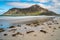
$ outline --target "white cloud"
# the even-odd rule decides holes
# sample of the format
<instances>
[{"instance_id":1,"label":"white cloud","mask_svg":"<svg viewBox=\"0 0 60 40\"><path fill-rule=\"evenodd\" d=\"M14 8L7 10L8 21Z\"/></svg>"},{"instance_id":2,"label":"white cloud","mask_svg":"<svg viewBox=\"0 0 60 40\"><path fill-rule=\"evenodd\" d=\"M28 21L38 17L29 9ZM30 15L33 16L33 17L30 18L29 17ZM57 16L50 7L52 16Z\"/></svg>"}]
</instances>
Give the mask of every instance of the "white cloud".
<instances>
[{"instance_id":1,"label":"white cloud","mask_svg":"<svg viewBox=\"0 0 60 40\"><path fill-rule=\"evenodd\" d=\"M56 3L60 3L60 0L51 0Z\"/></svg>"},{"instance_id":2,"label":"white cloud","mask_svg":"<svg viewBox=\"0 0 60 40\"><path fill-rule=\"evenodd\" d=\"M7 5L20 8L26 8L36 4L36 3L31 4L33 3L28 3L16 2L9 2L11 3L7 3ZM47 7L46 5L39 3L37 4L44 8L49 8L50 6Z\"/></svg>"},{"instance_id":3,"label":"white cloud","mask_svg":"<svg viewBox=\"0 0 60 40\"><path fill-rule=\"evenodd\" d=\"M48 9L52 7L49 5L49 6L42 4L37 4L44 8Z\"/></svg>"},{"instance_id":4,"label":"white cloud","mask_svg":"<svg viewBox=\"0 0 60 40\"><path fill-rule=\"evenodd\" d=\"M53 6L51 6L50 10L51 10L57 13L60 13L59 11L60 11L60 0L51 0L54 3ZM59 11L58 11L59 10Z\"/></svg>"},{"instance_id":5,"label":"white cloud","mask_svg":"<svg viewBox=\"0 0 60 40\"><path fill-rule=\"evenodd\" d=\"M49 10L53 11L57 13L60 13L58 10L60 10L60 0L35 0L33 1L38 1L42 3L46 3L50 1L54 3L53 4L48 6L47 6L43 4L38 4L41 6L48 9Z\"/></svg>"},{"instance_id":6,"label":"white cloud","mask_svg":"<svg viewBox=\"0 0 60 40\"><path fill-rule=\"evenodd\" d=\"M54 0L51 2L55 2L54 3L55 8L56 6L60 6L60 1L58 0Z\"/></svg>"},{"instance_id":7,"label":"white cloud","mask_svg":"<svg viewBox=\"0 0 60 40\"><path fill-rule=\"evenodd\" d=\"M51 0L34 0L32 1L44 3L46 2L49 2Z\"/></svg>"},{"instance_id":8,"label":"white cloud","mask_svg":"<svg viewBox=\"0 0 60 40\"><path fill-rule=\"evenodd\" d=\"M6 4L14 7L23 8L31 7L30 6L35 4L27 3L15 2L11 2Z\"/></svg>"},{"instance_id":9,"label":"white cloud","mask_svg":"<svg viewBox=\"0 0 60 40\"><path fill-rule=\"evenodd\" d=\"M57 13L59 13L58 10L60 10L60 0L33 0L35 2L41 2L37 4L44 8L48 8L46 9L53 11ZM9 2L11 3L6 3L9 5L15 7L24 8L31 7L29 6L33 5L37 3L31 4L33 3L27 3L15 2ZM46 5L41 3L46 3L50 1L51 1L55 4L49 5L48 6ZM31 0L27 0L30 1L31 1Z\"/></svg>"},{"instance_id":10,"label":"white cloud","mask_svg":"<svg viewBox=\"0 0 60 40\"><path fill-rule=\"evenodd\" d=\"M34 4L30 3L26 3L16 2L9 2L11 3L7 3L7 5L19 8L25 8L29 7L33 5L35 5L35 2ZM50 6L48 6L44 5L44 4L39 3L37 4L44 8L49 9L53 6L48 5Z\"/></svg>"}]
</instances>

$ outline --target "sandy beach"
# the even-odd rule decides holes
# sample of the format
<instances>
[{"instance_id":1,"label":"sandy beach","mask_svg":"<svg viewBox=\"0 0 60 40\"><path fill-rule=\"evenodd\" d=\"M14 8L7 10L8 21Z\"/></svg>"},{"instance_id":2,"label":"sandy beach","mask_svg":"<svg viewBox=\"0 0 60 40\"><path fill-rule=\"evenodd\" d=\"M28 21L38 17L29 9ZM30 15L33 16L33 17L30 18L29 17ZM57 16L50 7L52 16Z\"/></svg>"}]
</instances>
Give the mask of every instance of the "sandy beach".
<instances>
[{"instance_id":1,"label":"sandy beach","mask_svg":"<svg viewBox=\"0 0 60 40\"><path fill-rule=\"evenodd\" d=\"M24 18L18 19L20 18L15 19L11 18L13 19L8 18L10 19L4 18L6 19L2 18L4 19L1 18L1 20L6 20L6 21L10 22L10 26L8 27L6 28L8 29L3 30L5 29L0 28L0 40L60 40L60 17L29 17L31 18L27 17L29 18ZM1 22L3 21L0 21L0 23ZM1 26L2 26L2 25L1 24Z\"/></svg>"}]
</instances>

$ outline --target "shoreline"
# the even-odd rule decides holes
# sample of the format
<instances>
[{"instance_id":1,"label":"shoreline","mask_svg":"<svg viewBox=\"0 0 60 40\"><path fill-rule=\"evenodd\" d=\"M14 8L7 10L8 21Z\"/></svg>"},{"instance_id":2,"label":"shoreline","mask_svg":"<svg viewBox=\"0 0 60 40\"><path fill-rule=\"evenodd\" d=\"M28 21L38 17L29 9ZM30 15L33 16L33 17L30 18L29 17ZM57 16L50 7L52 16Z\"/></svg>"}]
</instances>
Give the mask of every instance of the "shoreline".
<instances>
[{"instance_id":1,"label":"shoreline","mask_svg":"<svg viewBox=\"0 0 60 40\"><path fill-rule=\"evenodd\" d=\"M25 20L27 21L22 21L23 22L27 22L23 24L18 21L20 21L22 20L16 21L17 20L14 21L13 19L14 23L11 23L12 25L8 27L9 28L4 31L2 28L0 31L3 31L1 32L0 33L0 39L5 40L58 40L56 39L60 40L60 17L47 17L49 18L43 17L38 18L40 17L36 18L38 17L34 17L34 18L33 22L32 20L28 20L28 22L26 18ZM30 18L29 17L29 19L30 19ZM33 19L33 18L32 17L32 19ZM30 22L32 23L29 23Z\"/></svg>"}]
</instances>

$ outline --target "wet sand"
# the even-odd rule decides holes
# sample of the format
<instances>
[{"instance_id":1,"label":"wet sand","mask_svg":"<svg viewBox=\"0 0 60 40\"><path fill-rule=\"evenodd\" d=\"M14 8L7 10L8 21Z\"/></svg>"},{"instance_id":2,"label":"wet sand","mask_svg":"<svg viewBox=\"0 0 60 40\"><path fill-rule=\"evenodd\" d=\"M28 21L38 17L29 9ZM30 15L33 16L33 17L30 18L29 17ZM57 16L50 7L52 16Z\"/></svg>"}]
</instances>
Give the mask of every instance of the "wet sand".
<instances>
[{"instance_id":1,"label":"wet sand","mask_svg":"<svg viewBox=\"0 0 60 40\"><path fill-rule=\"evenodd\" d=\"M29 21L25 21L27 22L24 21L23 23L18 22L14 22L12 23L13 25L9 27L9 28L4 31L0 32L0 40L60 40L60 17L52 17L46 18L46 19L41 17L41 18L37 19L32 21L33 20ZM42 18L42 20L40 19Z\"/></svg>"}]
</instances>

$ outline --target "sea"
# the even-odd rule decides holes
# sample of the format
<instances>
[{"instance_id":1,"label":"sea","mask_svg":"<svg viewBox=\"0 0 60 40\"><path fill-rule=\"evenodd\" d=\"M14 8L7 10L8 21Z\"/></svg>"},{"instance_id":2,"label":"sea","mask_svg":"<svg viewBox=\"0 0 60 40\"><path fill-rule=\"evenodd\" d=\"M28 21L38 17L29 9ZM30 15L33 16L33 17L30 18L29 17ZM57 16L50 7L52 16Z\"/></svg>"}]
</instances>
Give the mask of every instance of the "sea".
<instances>
[{"instance_id":1,"label":"sea","mask_svg":"<svg viewBox=\"0 0 60 40\"><path fill-rule=\"evenodd\" d=\"M47 17L56 17L54 16L0 16L0 28L7 28L11 26L12 26L13 21L14 22L18 22L21 21L22 22L30 20L33 20L38 18Z\"/></svg>"}]
</instances>

